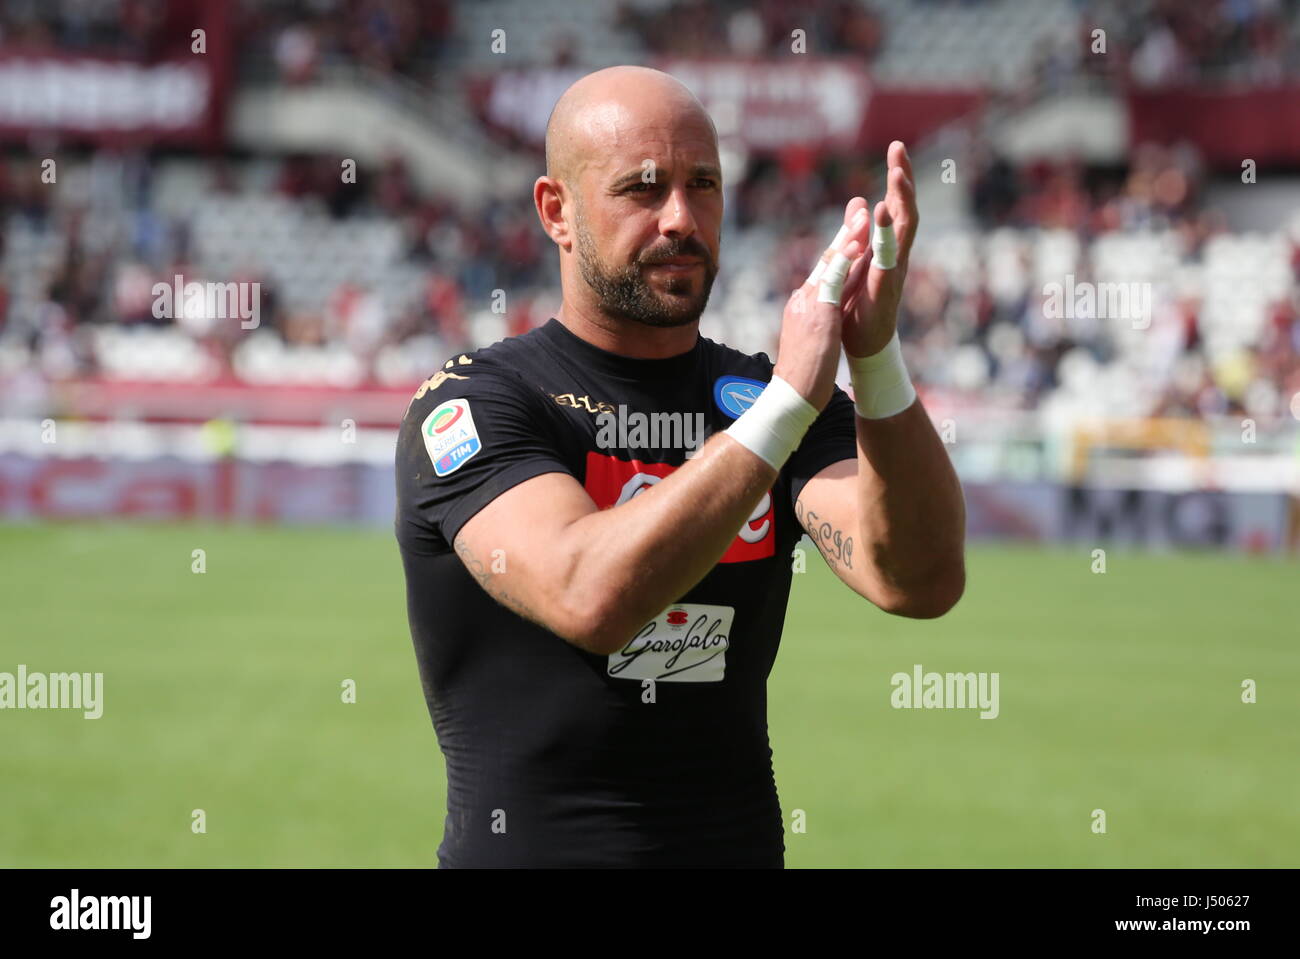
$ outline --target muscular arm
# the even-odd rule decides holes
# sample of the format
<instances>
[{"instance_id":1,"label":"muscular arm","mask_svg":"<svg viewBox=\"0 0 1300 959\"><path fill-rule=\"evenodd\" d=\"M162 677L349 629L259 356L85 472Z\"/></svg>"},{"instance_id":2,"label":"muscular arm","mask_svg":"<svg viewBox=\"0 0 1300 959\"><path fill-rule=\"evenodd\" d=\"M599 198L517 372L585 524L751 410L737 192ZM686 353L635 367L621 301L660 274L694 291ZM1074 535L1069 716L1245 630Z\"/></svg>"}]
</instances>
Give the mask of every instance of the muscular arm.
<instances>
[{"instance_id":1,"label":"muscular arm","mask_svg":"<svg viewBox=\"0 0 1300 959\"><path fill-rule=\"evenodd\" d=\"M870 419L855 415L857 457L832 464L806 483L795 506L798 517L832 568L850 587L888 612L920 619L941 616L959 600L965 586L964 555L965 508L960 484L941 440L919 399L897 414ZM874 211L876 230L896 230L897 262L877 264L873 253L856 261L843 288L843 346L850 357L876 356L894 338L908 259L919 221L911 163L903 143L895 140L888 149L887 192ZM855 198L846 205L843 242L862 239L862 230L854 228L856 211L867 208L865 198ZM822 260L833 255L835 244Z\"/></svg>"},{"instance_id":2,"label":"muscular arm","mask_svg":"<svg viewBox=\"0 0 1300 959\"><path fill-rule=\"evenodd\" d=\"M961 488L946 451L919 399L903 412L885 419L871 420L856 417L858 459L841 461L824 469L806 483L796 503L797 517L828 563L845 584L889 613L918 618L940 617L959 601L965 585L964 556L965 509Z\"/></svg>"},{"instance_id":3,"label":"muscular arm","mask_svg":"<svg viewBox=\"0 0 1300 959\"><path fill-rule=\"evenodd\" d=\"M775 469L723 433L710 439L696 456L661 481L618 506L601 511L572 476L555 472L535 477L503 493L466 523L455 538L454 549L473 576L496 600L589 652L605 655L621 649L635 631L697 584L719 560L777 476Z\"/></svg>"}]
</instances>

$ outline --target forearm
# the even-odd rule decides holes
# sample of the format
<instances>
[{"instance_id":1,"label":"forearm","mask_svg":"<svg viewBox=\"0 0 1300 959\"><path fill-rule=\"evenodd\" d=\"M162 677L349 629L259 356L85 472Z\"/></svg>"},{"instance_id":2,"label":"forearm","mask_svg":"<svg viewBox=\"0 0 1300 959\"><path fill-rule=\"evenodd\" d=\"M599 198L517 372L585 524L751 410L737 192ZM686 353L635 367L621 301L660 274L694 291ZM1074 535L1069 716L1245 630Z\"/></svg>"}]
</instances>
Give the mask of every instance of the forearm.
<instances>
[{"instance_id":1,"label":"forearm","mask_svg":"<svg viewBox=\"0 0 1300 959\"><path fill-rule=\"evenodd\" d=\"M777 478L777 471L724 433L710 439L697 455L664 479L619 506L584 515L565 528L559 553L568 560L562 565L563 591L593 604L598 645L620 647L636 630L695 586L716 564Z\"/></svg>"},{"instance_id":2,"label":"forearm","mask_svg":"<svg viewBox=\"0 0 1300 959\"><path fill-rule=\"evenodd\" d=\"M896 416L871 420L857 416L858 464L858 541L871 569L873 601L891 612L917 617L940 616L955 604L964 589L965 506L960 484L944 446L919 399Z\"/></svg>"}]
</instances>

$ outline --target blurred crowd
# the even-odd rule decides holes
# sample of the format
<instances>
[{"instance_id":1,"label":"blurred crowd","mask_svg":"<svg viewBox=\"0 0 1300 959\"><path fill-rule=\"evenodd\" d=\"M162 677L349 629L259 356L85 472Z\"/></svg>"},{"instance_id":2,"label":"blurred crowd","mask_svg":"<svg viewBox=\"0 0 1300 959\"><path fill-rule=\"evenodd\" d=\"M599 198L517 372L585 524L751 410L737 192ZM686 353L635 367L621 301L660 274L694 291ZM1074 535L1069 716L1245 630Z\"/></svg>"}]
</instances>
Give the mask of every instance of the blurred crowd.
<instances>
[{"instance_id":1,"label":"blurred crowd","mask_svg":"<svg viewBox=\"0 0 1300 959\"><path fill-rule=\"evenodd\" d=\"M1150 0L1141 3L1128 0L1096 0L1085 5L1085 21L1111 27L1123 53L1127 75L1135 84L1148 87L1210 79L1258 83L1278 82L1300 64L1300 38L1294 32L1296 6L1292 0L1223 0L1189 3L1182 0ZM1085 68L1100 68L1103 64L1099 58L1083 58ZM1090 29L1084 49L1092 40Z\"/></svg>"},{"instance_id":2,"label":"blurred crowd","mask_svg":"<svg viewBox=\"0 0 1300 959\"><path fill-rule=\"evenodd\" d=\"M845 55L869 63L881 49L884 37L884 22L869 4L855 0L812 0L796 5L774 0L724 0L715 3L704 0L676 0L659 8L639 9L629 4L621 7L615 23L641 37L650 52L661 55L693 57L717 56L721 41L727 52L740 57L769 57L791 55L797 29L803 31L804 47L824 54Z\"/></svg>"},{"instance_id":3,"label":"blurred crowd","mask_svg":"<svg viewBox=\"0 0 1300 959\"><path fill-rule=\"evenodd\" d=\"M427 79L450 36L454 20L454 0L229 0L227 14L231 17L244 67L272 61L285 82L304 83L318 79L322 65L337 61ZM28 50L57 49L115 55L150 61L188 51L191 42L190 25L201 23L204 5L228 0L3 0L0 4L0 46Z\"/></svg>"},{"instance_id":4,"label":"blurred crowd","mask_svg":"<svg viewBox=\"0 0 1300 959\"><path fill-rule=\"evenodd\" d=\"M494 289L509 288L512 296L502 335L520 334L535 324L528 290L543 285L543 240L527 197L495 203L470 215L415 189L401 160L393 159L350 184L341 183L338 158L296 156L277 161L267 189L247 186L248 166L224 160L202 165L202 191L210 208L245 199L264 206L270 218L276 202L327 218L345 233L361 222L396 224L401 240L392 262L419 280L408 296L380 303L375 293L390 283L381 269L365 283L339 274L308 302L283 295L274 276L282 264L259 260L257 243L230 276L216 274L202 262L196 217L162 207L156 195L156 179L169 163L145 153L98 151L82 169L69 165L61 187L41 183L39 161L27 156L0 162L0 253L11 252L0 275L0 345L23 345L55 376L93 376L105 373L91 333L103 328L176 330L201 341L222 376L231 375L233 352L244 340L237 324L211 322L211 316L155 316L153 286L174 279L259 283L259 333L276 337L287 348L314 348L341 342L358 351L364 380L373 374L372 362L381 349L432 336L436 352L466 349L475 344L467 319L471 302L487 303ZM110 205L90 199L88 193L116 199Z\"/></svg>"},{"instance_id":5,"label":"blurred crowd","mask_svg":"<svg viewBox=\"0 0 1300 959\"><path fill-rule=\"evenodd\" d=\"M153 60L174 52L178 44L183 48L188 45L189 32L168 31L168 6L148 0L120 0L98 3L81 0L5 0L0 5L0 47L28 50L66 50L104 53L145 61Z\"/></svg>"},{"instance_id":6,"label":"blurred crowd","mask_svg":"<svg viewBox=\"0 0 1300 959\"><path fill-rule=\"evenodd\" d=\"M1099 371L1126 363L1114 327L1085 316L1069 322L1051 319L1035 267L1047 244L1066 236L1082 250L1076 265L1080 281L1098 275L1087 254L1101 241L1142 231L1175 238L1181 264L1196 267L1213 241L1228 235L1221 217L1201 203L1203 172L1186 151L1149 147L1135 152L1133 165L1120 175L1096 176L1071 163L1015 168L991 157L972 199L990 230L973 238L970 270L956 271L945 248L919 247L910 269L900 326L916 382L1013 408L1038 409L1061 388L1067 371L1085 361ZM251 262L224 279L261 282L261 338L274 337L287 351L344 348L362 370L359 382L420 379L442 356L544 323L559 301L554 255L525 196L467 212L420 194L398 160L340 190L335 160L296 156L280 163L266 200L310 207L348 231L356 223L389 222L401 227L392 265L418 278L407 297L394 299L375 296L388 283L381 272L369 283L339 276L312 303L297 302L277 285L273 263ZM238 374L235 351L247 342L235 324L154 316L152 286L180 275L206 278L196 252L195 223L165 212L153 201L154 160L138 153L110 164L126 206L109 230L102 212L34 182L31 163L0 165L0 203L13 236L54 239L33 273L0 272L0 348L24 348L50 377L113 375L90 333L105 328L174 330L198 341L213 361L216 379ZM1147 396L1142 413L1179 416L1221 414L1281 415L1300 386L1300 239L1289 239L1290 293L1270 301L1257 337L1229 357L1206 350L1202 292L1182 290L1158 304L1153 331L1138 347L1146 358L1130 388ZM781 301L800 283L825 242L823 213L855 193L874 195L865 173L806 177L807 190L778 190L779 168L761 165L733 193L737 232L728 236L704 332L725 341L735 332L725 324L740 292L770 315L764 341L736 343L743 348L773 350ZM233 202L242 195L232 168L222 163L207 170L214 203ZM744 272L727 252L757 239L772 254L769 268ZM496 290L506 290L508 305L496 324L481 325ZM381 361L386 351L414 358L388 378ZM27 299L16 299L16 280L27 283ZM835 182L859 188L834 193ZM739 292L737 284L762 286Z\"/></svg>"},{"instance_id":7,"label":"blurred crowd","mask_svg":"<svg viewBox=\"0 0 1300 959\"><path fill-rule=\"evenodd\" d=\"M1091 386L1110 390L1109 407L1149 416L1286 415L1291 397L1300 394L1300 218L1295 219L1283 253L1285 276L1261 302L1263 320L1239 350L1209 349L1208 325L1224 323L1222 302L1212 317L1207 311L1214 284L1238 281L1208 268L1208 250L1215 241L1244 247L1248 241L1229 232L1223 212L1205 204L1206 173L1194 148L1138 146L1125 170L1091 170L1073 160L1014 165L985 147L970 200L975 219L986 228L966 245L921 242L911 264L899 325L914 376L922 383L1017 408L1038 409L1062 387L1065 375L1086 365L1092 371ZM1154 281L1152 316L1132 319L1152 326L1137 340L1127 340L1105 316L1054 317L1046 301L1044 277L1063 283L1068 269L1080 283L1108 281L1116 265L1096 262L1107 241L1128 236L1164 237L1169 263L1159 267L1134 263L1134 276ZM802 220L776 242L775 289L797 287L826 239ZM873 196L869 181L859 180L855 189L828 196L813 190L809 200L830 207L854 194ZM970 267L960 269L947 259L955 249L969 249ZM1053 267L1043 268L1064 247L1068 254ZM1168 283L1176 274L1190 275L1194 282ZM758 222L784 222L752 210ZM1252 285L1243 263L1239 281ZM830 175L811 182L834 183Z\"/></svg>"},{"instance_id":8,"label":"blurred crowd","mask_svg":"<svg viewBox=\"0 0 1300 959\"><path fill-rule=\"evenodd\" d=\"M246 48L246 60L273 58L280 80L293 84L309 83L319 78L323 65L338 62L354 64L382 72L404 74L418 80L430 80L452 34L455 4L449 0L286 0L282 2L243 4L240 30L251 41Z\"/></svg>"},{"instance_id":9,"label":"blurred crowd","mask_svg":"<svg viewBox=\"0 0 1300 959\"><path fill-rule=\"evenodd\" d=\"M244 200L321 217L346 232L361 223L393 225L400 239L394 252L363 276L324 274L320 295L304 298L250 242L248 257L219 278L261 283L261 333L288 351L346 347L363 382L410 379L426 360L544 323L559 301L553 249L540 231L529 196L503 197L477 209L465 210L419 190L400 159L393 158L350 183L340 181L338 156L256 158L274 171L250 186L247 158L213 157L202 161L202 192L215 206ZM958 390L1017 408L1039 408L1083 369L1119 368L1122 348L1105 324L1048 322L1034 262L1063 235L1078 246L1080 278L1090 276L1089 256L1106 238L1146 231L1174 237L1177 265L1199 269L1214 241L1228 234L1223 216L1205 203L1207 174L1194 150L1140 145L1124 169L1094 169L1072 160L1015 165L985 145L976 152L970 211L987 232L975 238L972 270L959 277L939 254L913 258L901 323L915 377L925 387ZM218 377L238 375L241 337L201 318L154 316L152 284L205 274L199 221L159 203L155 180L171 159L144 152L82 154L93 188L88 192L43 184L35 156L17 152L0 161L0 354L0 365L27 354L50 377L113 375L92 333L109 327L175 331L198 342ZM824 215L853 195L879 196L880 186L858 159L794 148L748 158L743 176L728 188L728 235L712 305L724 340L756 302L777 317L786 291L798 285L823 245ZM1133 373L1150 396L1141 412L1174 415L1280 413L1300 387L1300 237L1286 240L1291 292L1264 303L1265 320L1240 351L1209 350L1205 291L1176 288L1162 298L1151 347L1164 361ZM1220 0L1209 2L1078 0L1085 50L1089 23L1104 23L1119 56L1103 60L1109 73L1153 85L1218 75L1265 82L1295 67L1294 0ZM289 83L311 83L334 60L427 80L454 31L457 5L449 0L248 0L237 5L244 54ZM788 49L791 29L807 29L814 48L873 61L889 43L887 4L824 0L797 8L774 0L674 1L614 7L615 22L654 54L774 56ZM147 58L165 54L163 6L145 1L9 0L0 5L0 43L100 50ZM1042 58L1040 77L1094 69L1100 58L1058 57L1054 47ZM769 251L767 267L738 276L725 251L739 247ZM923 0L924 7L978 6L982 0ZM763 343L739 337L742 348L772 350L774 320ZM498 314L488 308L496 290L506 290L510 304ZM564 64L575 52L560 46L555 59ZM1008 285L1008 272L1036 280ZM404 354L415 357L405 365L384 358Z\"/></svg>"},{"instance_id":10,"label":"blurred crowd","mask_svg":"<svg viewBox=\"0 0 1300 959\"><path fill-rule=\"evenodd\" d=\"M1211 80L1275 82L1300 68L1300 37L1296 29L1297 0L1073 0L1079 29L1078 37L1030 38L1040 49L1034 81L1053 86L1075 76L1092 74L1144 86ZM462 54L456 48L457 0L232 0L230 8L244 67L272 65L284 83L309 83L320 77L322 66L332 63L358 64L427 82L436 78L442 61ZM644 55L774 57L791 55L793 32L800 29L807 50L874 63L889 41L889 13L901 0L810 0L796 5L777 0L669 0L651 3L629 0L593 7L574 0L558 0L556 23L584 15L609 18L609 27L634 36ZM0 5L0 45L21 48L60 48L156 59L187 45L190 32L177 26L194 17L203 0L5 0ZM548 51L553 66L570 65L600 52L583 49L574 35L560 31ZM997 6L988 0L907 0L927 12ZM1098 27L1106 31L1106 56L1090 56Z\"/></svg>"}]
</instances>

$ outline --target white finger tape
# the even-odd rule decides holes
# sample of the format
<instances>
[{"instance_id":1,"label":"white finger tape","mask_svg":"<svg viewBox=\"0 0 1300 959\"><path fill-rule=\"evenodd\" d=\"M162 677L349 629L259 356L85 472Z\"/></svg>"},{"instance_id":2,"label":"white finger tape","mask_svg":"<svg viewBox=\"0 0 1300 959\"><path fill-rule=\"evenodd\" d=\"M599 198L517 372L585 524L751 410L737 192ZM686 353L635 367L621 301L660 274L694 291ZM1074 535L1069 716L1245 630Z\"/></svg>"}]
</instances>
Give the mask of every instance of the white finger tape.
<instances>
[{"instance_id":1,"label":"white finger tape","mask_svg":"<svg viewBox=\"0 0 1300 959\"><path fill-rule=\"evenodd\" d=\"M827 260L818 260L808 278L803 282L807 286L816 286L816 282L826 273ZM835 234L835 239L831 240L831 250L840 252L840 247L844 246L844 240L849 239L849 226L840 226L840 233Z\"/></svg>"},{"instance_id":2,"label":"white finger tape","mask_svg":"<svg viewBox=\"0 0 1300 959\"><path fill-rule=\"evenodd\" d=\"M806 285L817 285L829 262L824 259L820 259L806 281ZM841 226L833 240L830 248L838 252L849 234L850 230L849 226Z\"/></svg>"},{"instance_id":3,"label":"white finger tape","mask_svg":"<svg viewBox=\"0 0 1300 959\"><path fill-rule=\"evenodd\" d=\"M830 263L825 276L821 282L818 293L818 302L831 303L838 306L841 301L842 291L851 261L843 252L837 252Z\"/></svg>"},{"instance_id":4,"label":"white finger tape","mask_svg":"<svg viewBox=\"0 0 1300 959\"><path fill-rule=\"evenodd\" d=\"M883 226L877 225L873 231L872 242L873 257L872 265L884 271L896 267L898 250L896 235L892 224Z\"/></svg>"}]
</instances>

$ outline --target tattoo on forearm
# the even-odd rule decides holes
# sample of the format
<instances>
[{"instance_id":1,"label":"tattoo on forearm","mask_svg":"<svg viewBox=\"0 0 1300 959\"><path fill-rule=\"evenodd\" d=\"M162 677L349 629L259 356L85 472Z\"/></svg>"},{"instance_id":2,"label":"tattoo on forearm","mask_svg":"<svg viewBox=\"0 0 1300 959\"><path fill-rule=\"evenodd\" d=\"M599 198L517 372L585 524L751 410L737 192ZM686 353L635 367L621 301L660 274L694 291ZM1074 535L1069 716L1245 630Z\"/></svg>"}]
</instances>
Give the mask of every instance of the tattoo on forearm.
<instances>
[{"instance_id":1,"label":"tattoo on forearm","mask_svg":"<svg viewBox=\"0 0 1300 959\"><path fill-rule=\"evenodd\" d=\"M847 569L852 569L853 538L820 517L816 512L806 509L800 498L795 505L797 518L833 570L842 565Z\"/></svg>"}]
</instances>

